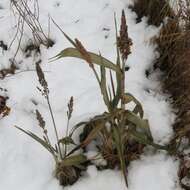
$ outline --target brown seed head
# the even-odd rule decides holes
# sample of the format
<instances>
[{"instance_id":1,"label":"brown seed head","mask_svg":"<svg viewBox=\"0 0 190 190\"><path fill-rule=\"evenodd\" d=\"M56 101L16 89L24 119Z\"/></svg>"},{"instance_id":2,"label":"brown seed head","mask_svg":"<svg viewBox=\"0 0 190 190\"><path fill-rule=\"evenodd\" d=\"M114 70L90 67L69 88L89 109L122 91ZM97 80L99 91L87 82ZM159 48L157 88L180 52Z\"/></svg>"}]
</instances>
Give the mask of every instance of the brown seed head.
<instances>
[{"instance_id":1,"label":"brown seed head","mask_svg":"<svg viewBox=\"0 0 190 190\"><path fill-rule=\"evenodd\" d=\"M92 67L93 67L93 64L91 58L89 54L82 44L78 39L75 39L76 45L77 50L80 52L83 57L87 62L88 64L89 62L89 66Z\"/></svg>"},{"instance_id":2,"label":"brown seed head","mask_svg":"<svg viewBox=\"0 0 190 190\"><path fill-rule=\"evenodd\" d=\"M36 118L38 121L40 127L44 130L45 130L45 122L41 114L37 109L36 112Z\"/></svg>"},{"instance_id":3,"label":"brown seed head","mask_svg":"<svg viewBox=\"0 0 190 190\"><path fill-rule=\"evenodd\" d=\"M125 60L127 60L128 56L131 52L130 49L131 44L132 46L132 40L129 38L128 33L128 27L126 23L126 18L124 10L122 11L121 22L120 31L120 35L117 40L118 40L118 44L117 44L119 48L122 55L122 58Z\"/></svg>"},{"instance_id":4,"label":"brown seed head","mask_svg":"<svg viewBox=\"0 0 190 190\"><path fill-rule=\"evenodd\" d=\"M67 113L68 119L70 119L72 115L73 110L73 106L74 102L73 95L70 99L70 100L68 104L68 112Z\"/></svg>"},{"instance_id":5,"label":"brown seed head","mask_svg":"<svg viewBox=\"0 0 190 190\"><path fill-rule=\"evenodd\" d=\"M48 84L45 78L43 70L41 69L40 62L36 62L36 70L39 82L43 88L43 90L42 94L46 96L48 95L46 94L49 94Z\"/></svg>"}]
</instances>

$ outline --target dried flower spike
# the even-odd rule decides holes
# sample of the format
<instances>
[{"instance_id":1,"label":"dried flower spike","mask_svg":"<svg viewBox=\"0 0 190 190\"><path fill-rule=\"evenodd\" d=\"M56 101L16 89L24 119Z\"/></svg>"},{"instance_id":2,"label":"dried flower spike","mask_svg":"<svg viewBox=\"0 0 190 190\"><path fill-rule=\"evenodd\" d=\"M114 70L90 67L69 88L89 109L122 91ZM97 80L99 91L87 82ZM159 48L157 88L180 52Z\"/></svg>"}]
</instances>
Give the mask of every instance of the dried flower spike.
<instances>
[{"instance_id":1,"label":"dried flower spike","mask_svg":"<svg viewBox=\"0 0 190 190\"><path fill-rule=\"evenodd\" d=\"M123 60L127 60L128 56L131 53L130 48L131 44L132 46L132 40L129 38L128 33L128 27L126 23L126 18L124 10L122 10L121 22L120 31L120 35L117 40L118 40L118 44L117 44L121 53Z\"/></svg>"},{"instance_id":2,"label":"dried flower spike","mask_svg":"<svg viewBox=\"0 0 190 190\"><path fill-rule=\"evenodd\" d=\"M36 119L38 120L39 126L43 129L45 129L45 122L41 114L37 109L36 112Z\"/></svg>"},{"instance_id":3,"label":"dried flower spike","mask_svg":"<svg viewBox=\"0 0 190 190\"><path fill-rule=\"evenodd\" d=\"M92 67L93 67L93 65L90 55L79 40L77 39L75 39L75 43L77 44L75 44L77 49L81 54L83 57L87 62L88 64L89 62L89 66Z\"/></svg>"},{"instance_id":4,"label":"dried flower spike","mask_svg":"<svg viewBox=\"0 0 190 190\"><path fill-rule=\"evenodd\" d=\"M70 99L69 103L68 104L68 109L67 114L69 121L72 116L73 108L73 104L74 102L73 95Z\"/></svg>"},{"instance_id":5,"label":"dried flower spike","mask_svg":"<svg viewBox=\"0 0 190 190\"><path fill-rule=\"evenodd\" d=\"M36 70L38 77L39 82L43 88L42 95L43 95L47 96L49 93L48 85L44 75L44 73L41 68L40 66L40 62L36 62Z\"/></svg>"}]
</instances>

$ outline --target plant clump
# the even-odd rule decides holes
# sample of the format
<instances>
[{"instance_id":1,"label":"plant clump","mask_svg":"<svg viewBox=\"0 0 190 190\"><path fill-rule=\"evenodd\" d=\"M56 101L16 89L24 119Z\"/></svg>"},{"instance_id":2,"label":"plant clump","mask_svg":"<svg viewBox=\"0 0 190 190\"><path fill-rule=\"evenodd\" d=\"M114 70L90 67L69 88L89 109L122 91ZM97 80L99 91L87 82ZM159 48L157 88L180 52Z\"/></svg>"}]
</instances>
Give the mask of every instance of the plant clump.
<instances>
[{"instance_id":1,"label":"plant clump","mask_svg":"<svg viewBox=\"0 0 190 190\"><path fill-rule=\"evenodd\" d=\"M107 162L107 168L120 168L125 180L126 186L128 186L127 173L127 167L130 162L131 161L138 158L143 151L143 149L147 144L157 149L162 149L168 151L168 146L162 146L154 143L150 129L149 124L147 119L144 119L144 115L142 106L138 100L132 95L126 92L125 85L125 76L126 62L128 57L131 52L130 49L132 42L128 35L128 28L124 11L122 11L120 31L118 36L117 27L117 23L115 18L116 38L116 47L117 57L116 64L103 57L100 53L96 54L88 51L86 49L78 39L73 40L54 22L58 27L66 38L74 47L67 48L63 50L51 60L55 60L67 57L73 57L85 60L88 65L92 70L99 85L102 96L107 109L104 113L96 116L90 120L81 122L74 126L71 132L71 134L75 132L76 129L83 127L83 131L80 135L80 143L79 147L84 149L93 142L95 142L98 152ZM127 104L133 102L135 106L132 110L128 109ZM97 70L94 65L99 66L99 73ZM108 79L106 72L109 72L110 76Z\"/></svg>"},{"instance_id":2,"label":"plant clump","mask_svg":"<svg viewBox=\"0 0 190 190\"><path fill-rule=\"evenodd\" d=\"M36 118L41 129L42 130L43 138L39 137L32 132L30 131L25 130L17 126L14 126L18 129L24 133L32 138L40 144L53 156L55 163L55 170L54 174L57 179L59 180L60 184L64 186L71 185L78 180L78 179L81 175L81 172L85 170L86 168L86 164L84 164L88 161L86 157L86 156L80 153L74 153L80 148L75 148L77 149L72 152L68 152L68 146L76 146L76 145L73 140L71 134L69 137L68 133L69 121L71 118L73 110L73 98L72 96L68 104L68 108L67 117L68 115L67 131L66 136L60 138L58 132L57 133L57 128L55 120L49 97L49 90L47 81L46 81L44 73L41 67L39 62L36 62L36 70L39 81L39 82L41 86L36 88L41 92L42 96L46 99L52 121L54 131L56 140L56 144L54 146L52 143L50 137L49 139L48 131L46 128L46 123L43 117L39 111L40 110L36 110Z\"/></svg>"}]
</instances>

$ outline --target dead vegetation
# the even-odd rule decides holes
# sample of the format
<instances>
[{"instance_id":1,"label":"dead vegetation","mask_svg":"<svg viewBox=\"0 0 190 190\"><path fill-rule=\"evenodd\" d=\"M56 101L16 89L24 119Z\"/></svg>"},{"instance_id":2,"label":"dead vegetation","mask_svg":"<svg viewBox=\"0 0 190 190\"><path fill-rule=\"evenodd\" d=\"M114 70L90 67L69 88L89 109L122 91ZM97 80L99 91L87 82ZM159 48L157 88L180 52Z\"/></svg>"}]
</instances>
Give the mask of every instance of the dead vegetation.
<instances>
[{"instance_id":1,"label":"dead vegetation","mask_svg":"<svg viewBox=\"0 0 190 190\"><path fill-rule=\"evenodd\" d=\"M20 50L24 55L25 58L32 57L36 60L42 61L40 57L41 53L40 46L42 45L48 48L53 46L55 42L50 38L50 29L49 27L50 23L48 23L48 33L44 32L44 30L40 22L40 14L39 16L40 10L38 0L31 0L33 1L25 0L11 0L10 2L12 12L15 18L16 22L16 32L12 40L9 45L7 44L2 40L0 40L0 49L2 49L2 51L9 51L14 43L16 42L16 49L13 57L9 59L10 65L9 63L10 66L6 68L2 68L0 71L0 79L4 79L4 78L9 76L10 75L14 75L20 68L19 69L19 64L23 62L23 60L19 61L15 58ZM22 43L23 37L26 33L26 27L30 28L29 29L32 34L32 38L28 37L26 44ZM27 70L25 71L20 71L16 73L31 71L33 70ZM47 19L50 20L50 18Z\"/></svg>"},{"instance_id":2,"label":"dead vegetation","mask_svg":"<svg viewBox=\"0 0 190 190\"><path fill-rule=\"evenodd\" d=\"M134 3L134 5L130 6L131 9L136 12L137 16L137 22L140 22L142 18L142 17L146 16L148 19L148 24L159 26L164 21L165 17L168 17L173 18L174 14L175 15L172 9L169 4L169 1L167 0L135 0Z\"/></svg>"},{"instance_id":3,"label":"dead vegetation","mask_svg":"<svg viewBox=\"0 0 190 190\"><path fill-rule=\"evenodd\" d=\"M175 122L173 126L175 133L175 135L170 144L178 149L178 156L181 161L179 176L180 182L183 188L190 189L190 185L184 184L184 179L190 180L190 176L189 174L190 168L185 164L190 157L189 155L184 156L184 151L189 149L190 141L190 85L190 4L188 0L183 1L181 0L176 1L175 12L170 7L163 11L163 3L165 2L167 5L167 0L163 1L160 1L154 4L154 7L150 6L150 2L155 2L151 0L149 1L141 0L137 1L133 10L137 11L137 15L141 17L143 16L148 16L150 24L158 25L161 23L163 23L159 36L154 42L158 45L157 50L161 56L155 61L155 69L158 68L164 73L163 82L163 90L171 95L173 107L178 110L176 113L177 117ZM164 17L160 17L161 13L163 13ZM144 7L144 9L140 10L139 7ZM167 20L163 19L167 16ZM153 11L155 16L152 15ZM152 9L149 11L147 10Z\"/></svg>"},{"instance_id":4,"label":"dead vegetation","mask_svg":"<svg viewBox=\"0 0 190 190\"><path fill-rule=\"evenodd\" d=\"M1 46L2 50L7 51L8 49L8 48L7 44L3 43L5 42L1 40L0 43L0 48Z\"/></svg>"},{"instance_id":5,"label":"dead vegetation","mask_svg":"<svg viewBox=\"0 0 190 190\"><path fill-rule=\"evenodd\" d=\"M6 101L7 103L8 97L4 96L1 96L0 94L0 116L3 117L7 116L9 114L10 110L9 106L8 108Z\"/></svg>"},{"instance_id":6,"label":"dead vegetation","mask_svg":"<svg viewBox=\"0 0 190 190\"><path fill-rule=\"evenodd\" d=\"M18 70L18 68L15 63L14 61L10 60L11 63L10 64L9 68L1 69L0 72L0 78L1 80L5 78L6 76L15 74L16 70Z\"/></svg>"},{"instance_id":7,"label":"dead vegetation","mask_svg":"<svg viewBox=\"0 0 190 190\"><path fill-rule=\"evenodd\" d=\"M190 85L189 87L190 79L190 26L190 22L189 18L190 14L190 6L187 0L184 5L181 0L179 3L179 9L176 14L174 19L168 19L167 23L163 25L158 39L155 40L158 45L158 50L161 56L157 61L156 65L166 74L163 80L164 89L172 95L173 103L174 107L178 109L177 115L177 119L174 125L174 129L176 133L176 140L180 140L184 137L187 137L190 143L189 127L190 123L189 115L190 105Z\"/></svg>"},{"instance_id":8,"label":"dead vegetation","mask_svg":"<svg viewBox=\"0 0 190 190\"><path fill-rule=\"evenodd\" d=\"M31 41L26 45L26 46L23 51L25 55L26 59L27 58L32 56L37 57L41 54L40 46L39 45L34 43Z\"/></svg>"},{"instance_id":9,"label":"dead vegetation","mask_svg":"<svg viewBox=\"0 0 190 190\"><path fill-rule=\"evenodd\" d=\"M53 46L54 44L54 42L51 38L50 40L49 34L46 34L40 22L39 17L40 19L39 11L39 7L38 0L33 0L32 2L33 10L29 4L30 2L27 0L21 0L17 1L15 0L11 0L11 4L13 12L16 18L18 17L17 25L17 31L16 36L20 33L19 41L23 40L22 39L24 27L26 24L30 29L30 30L32 33L35 44L41 44L48 48Z\"/></svg>"}]
</instances>

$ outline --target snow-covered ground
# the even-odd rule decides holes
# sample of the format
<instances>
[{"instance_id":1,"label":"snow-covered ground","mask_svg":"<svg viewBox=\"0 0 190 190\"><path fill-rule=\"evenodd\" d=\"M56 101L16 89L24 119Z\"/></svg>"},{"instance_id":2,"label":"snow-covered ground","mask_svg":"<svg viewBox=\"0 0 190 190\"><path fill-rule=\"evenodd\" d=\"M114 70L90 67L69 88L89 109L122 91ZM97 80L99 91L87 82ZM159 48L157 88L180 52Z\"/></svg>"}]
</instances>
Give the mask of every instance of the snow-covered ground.
<instances>
[{"instance_id":1,"label":"snow-covered ground","mask_svg":"<svg viewBox=\"0 0 190 190\"><path fill-rule=\"evenodd\" d=\"M125 9L129 31L129 36L133 39L132 53L129 57L127 64L130 68L126 75L126 89L142 102L145 113L145 117L149 120L151 129L155 142L163 144L168 142L172 134L172 123L175 117L166 96L162 92L160 88L160 73L155 73L147 79L144 71L149 68L157 55L154 46L148 43L151 38L158 33L159 29L152 26L148 26L145 18L138 24L135 23L136 14L128 8L129 0L45 0L39 0L40 16L40 21L45 32L48 32L48 15L50 15L64 31L72 37L80 39L88 50L98 53L100 51L103 56L113 61L116 59L115 44L114 13L115 12L119 23L122 9ZM37 89L39 85L36 73L34 70L36 58L33 57L25 58L22 50L19 50L16 59L19 64L19 69L14 75L10 75L0 81L0 87L8 90L0 93L9 97L7 104L11 109L10 115L0 119L0 190L10 190L14 189L19 190L57 190L62 189L58 182L53 176L54 163L51 155L34 141L13 127L15 125L32 131L40 135L41 131L35 118L35 110L38 109L44 117L51 139L55 139L52 127L52 123L46 102ZM51 63L47 60L52 57L70 45L55 25L51 22L50 29L50 37L55 41L55 45L47 50L44 46L39 47L41 51L42 67L49 85L51 101L59 133L65 135L67 116L66 118L67 104L70 97L74 96L74 110L71 125L83 120L98 113L102 113L105 109L97 83L90 68L81 60L68 58ZM153 154L147 150L140 159L131 163L129 167L129 190L171 190L180 189L177 184L177 174L178 162L163 152L158 152ZM70 190L105 190L126 189L124 181L119 171L108 170L102 171L97 171L95 167L90 166L85 176L81 178L77 183L70 187L64 188ZM0 40L3 40L6 44L10 45L16 31L16 20L12 11L9 0L0 0ZM10 64L9 59L13 58L18 44L18 40L13 43L9 51L0 51L0 69L7 68ZM29 28L25 27L21 48L25 47L32 35ZM33 102L37 102L36 106Z\"/></svg>"}]
</instances>

